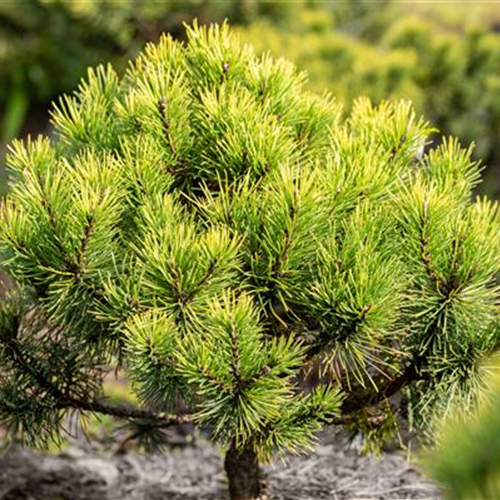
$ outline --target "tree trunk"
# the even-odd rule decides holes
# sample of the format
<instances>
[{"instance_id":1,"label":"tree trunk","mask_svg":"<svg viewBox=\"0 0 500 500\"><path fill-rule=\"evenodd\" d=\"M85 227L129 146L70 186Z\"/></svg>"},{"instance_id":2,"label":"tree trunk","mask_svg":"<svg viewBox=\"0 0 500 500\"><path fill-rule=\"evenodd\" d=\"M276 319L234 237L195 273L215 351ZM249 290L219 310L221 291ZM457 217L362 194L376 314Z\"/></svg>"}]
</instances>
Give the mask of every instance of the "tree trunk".
<instances>
[{"instance_id":1,"label":"tree trunk","mask_svg":"<svg viewBox=\"0 0 500 500\"><path fill-rule=\"evenodd\" d=\"M255 500L264 499L263 490L259 465L256 453L252 449L236 450L234 442L227 451L225 459L225 470L228 478L230 498L232 500Z\"/></svg>"}]
</instances>

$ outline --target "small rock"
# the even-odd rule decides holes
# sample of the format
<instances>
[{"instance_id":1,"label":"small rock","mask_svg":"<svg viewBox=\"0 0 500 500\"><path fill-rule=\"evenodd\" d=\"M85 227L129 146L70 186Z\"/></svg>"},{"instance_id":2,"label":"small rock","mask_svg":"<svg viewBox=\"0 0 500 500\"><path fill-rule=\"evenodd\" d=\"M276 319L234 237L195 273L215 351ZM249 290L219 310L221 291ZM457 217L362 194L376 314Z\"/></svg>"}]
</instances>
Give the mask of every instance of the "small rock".
<instances>
[{"instance_id":1,"label":"small rock","mask_svg":"<svg viewBox=\"0 0 500 500\"><path fill-rule=\"evenodd\" d=\"M79 459L83 459L86 455L85 451L80 447L74 446L69 446L64 449L63 449L59 455L62 458L66 458L75 460Z\"/></svg>"},{"instance_id":2,"label":"small rock","mask_svg":"<svg viewBox=\"0 0 500 500\"><path fill-rule=\"evenodd\" d=\"M85 458L83 459L79 459L77 463L77 467L81 467L98 476L109 486L111 486L117 483L120 475L118 468L112 462L96 458Z\"/></svg>"}]
</instances>

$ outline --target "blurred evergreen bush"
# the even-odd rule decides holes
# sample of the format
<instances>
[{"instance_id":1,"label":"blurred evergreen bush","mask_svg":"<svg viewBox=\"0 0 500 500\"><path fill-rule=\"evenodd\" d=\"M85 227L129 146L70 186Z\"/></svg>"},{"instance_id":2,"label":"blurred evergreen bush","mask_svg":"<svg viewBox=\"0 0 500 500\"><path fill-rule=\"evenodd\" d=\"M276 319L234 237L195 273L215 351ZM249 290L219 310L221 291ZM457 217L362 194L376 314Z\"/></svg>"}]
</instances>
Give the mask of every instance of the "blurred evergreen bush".
<instances>
[{"instance_id":1,"label":"blurred evergreen bush","mask_svg":"<svg viewBox=\"0 0 500 500\"><path fill-rule=\"evenodd\" d=\"M500 498L500 378L498 371L500 366L497 359L489 368L494 370L494 374L490 379L488 392L484 394L483 399L474 417L467 420L458 411L453 419L445 421L441 434L440 446L425 458L425 463L430 474L443 485L446 500L482 500L489 499L494 500Z\"/></svg>"}]
</instances>

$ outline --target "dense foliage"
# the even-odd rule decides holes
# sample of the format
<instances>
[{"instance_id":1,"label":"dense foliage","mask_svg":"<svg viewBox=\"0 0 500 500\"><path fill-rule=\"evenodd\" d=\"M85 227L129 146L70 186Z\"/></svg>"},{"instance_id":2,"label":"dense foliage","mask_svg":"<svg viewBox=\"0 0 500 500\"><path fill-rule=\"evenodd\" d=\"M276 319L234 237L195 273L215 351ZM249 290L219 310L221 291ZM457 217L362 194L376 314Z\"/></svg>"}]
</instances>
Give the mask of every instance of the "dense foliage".
<instances>
[{"instance_id":1,"label":"dense foliage","mask_svg":"<svg viewBox=\"0 0 500 500\"><path fill-rule=\"evenodd\" d=\"M0 128L0 140L9 140L18 134L26 118L31 117L26 130L44 130L47 104L61 94L74 88L88 66L109 60L119 69L148 41L157 40L162 32L169 32L175 37L184 37L182 23L197 18L202 22L219 22L226 18L233 24L245 24L243 38L256 46L259 52L270 50L276 56L284 55L310 73L314 90L327 91L351 104L359 95L366 95L377 103L390 98L411 99L419 112L423 114L444 133L458 136L465 144L476 143L476 156L495 166L500 164L499 136L500 132L500 111L496 97L499 89L500 37L496 31L497 16L491 6L483 5L470 8L464 3L453 9L429 5L403 5L387 0L375 4L366 0L330 3L301 0L291 3L268 0L229 0L224 2L132 0L118 2L66 0L8 0L0 3L0 108L3 118ZM495 194L497 189L493 171L487 180L493 186L487 191Z\"/></svg>"},{"instance_id":2,"label":"dense foliage","mask_svg":"<svg viewBox=\"0 0 500 500\"><path fill-rule=\"evenodd\" d=\"M274 451L295 451L309 447L316 431L329 422L385 433L400 409L427 426L454 403L469 406L481 381L476 362L497 346L499 216L497 204L470 197L479 179L479 167L453 138L445 140L436 150L423 154L431 128L404 102L374 106L367 98L356 101L346 116L333 98L304 91L305 77L287 61L255 56L252 48L235 40L226 26L188 29L186 45L164 36L158 45L149 45L120 79L110 66L92 70L73 96L62 99L53 114L54 137L13 142L8 159L13 182L1 214L0 246L6 269L18 281L21 295L4 306L0 324L0 417L14 435L35 444L58 438L68 411L94 411L167 425L189 419L211 432L212 439L229 449L226 464L233 498L256 498L255 480L240 496L241 481L233 479L256 470L256 459L268 459ZM123 410L111 407L103 400L102 383L106 367L124 366L144 408ZM390 397L403 389L403 405L396 407Z\"/></svg>"}]
</instances>

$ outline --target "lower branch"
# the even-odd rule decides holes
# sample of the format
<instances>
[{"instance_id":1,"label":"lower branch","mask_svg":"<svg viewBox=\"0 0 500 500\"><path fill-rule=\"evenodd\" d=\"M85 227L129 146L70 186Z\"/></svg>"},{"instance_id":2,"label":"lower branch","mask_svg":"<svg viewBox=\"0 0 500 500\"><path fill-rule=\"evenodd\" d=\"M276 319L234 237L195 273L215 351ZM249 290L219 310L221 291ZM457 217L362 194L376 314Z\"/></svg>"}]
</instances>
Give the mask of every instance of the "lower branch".
<instances>
[{"instance_id":1,"label":"lower branch","mask_svg":"<svg viewBox=\"0 0 500 500\"><path fill-rule=\"evenodd\" d=\"M81 411L88 411L102 414L124 419L138 419L155 421L162 425L168 426L188 423L192 422L192 416L187 414L183 415L176 415L139 408L127 405L111 405L103 401L84 401L75 399L71 397L67 397L60 405L61 409L66 408L72 408Z\"/></svg>"},{"instance_id":2,"label":"lower branch","mask_svg":"<svg viewBox=\"0 0 500 500\"><path fill-rule=\"evenodd\" d=\"M9 338L3 342L8 344L14 362L20 366L25 372L30 374L35 382L44 389L55 399L57 409L74 409L80 411L86 411L108 415L122 419L137 420L148 420L155 423L160 427L190 423L194 420L191 414L176 415L127 405L112 405L102 400L85 400L79 399L63 391L40 372L36 370L36 363L32 363L26 356L15 338ZM405 386L419 378L418 369L422 362L421 358L415 358L402 372L399 376L389 381L384 388L374 394L368 395L352 394L347 397L342 406L341 415L329 423L336 425L344 425L352 422L352 415L357 412L375 406L395 394ZM250 451L246 451L244 456L231 448L226 459L227 467L232 467L234 461L246 461L250 464L256 457L252 459Z\"/></svg>"},{"instance_id":3,"label":"lower branch","mask_svg":"<svg viewBox=\"0 0 500 500\"><path fill-rule=\"evenodd\" d=\"M39 371L36 370L36 363L33 363L31 359L25 355L17 340L13 338L8 338L3 342L10 347L11 356L13 360L18 366L32 377L36 384L47 391L55 401L56 407L60 409L73 409L81 411L87 411L104 414L123 419L148 420L154 421L166 426L187 423L193 421L191 415L173 415L163 412L159 412L127 405L111 405L104 401L100 400L80 400L63 391Z\"/></svg>"},{"instance_id":4,"label":"lower branch","mask_svg":"<svg viewBox=\"0 0 500 500\"><path fill-rule=\"evenodd\" d=\"M167 426L190 423L194 420L190 414L176 415L125 405L111 405L103 401L86 401L78 400L68 396L61 403L61 408L73 408L80 411L88 411L112 416L124 419L139 419L157 422L159 426ZM352 422L352 415L357 412L375 406L394 395L406 385L418 379L418 374L415 362L406 367L404 371L397 377L393 379L382 389L367 399L355 394L347 397L342 406L342 412L340 416L328 423L335 425L345 425Z\"/></svg>"}]
</instances>

